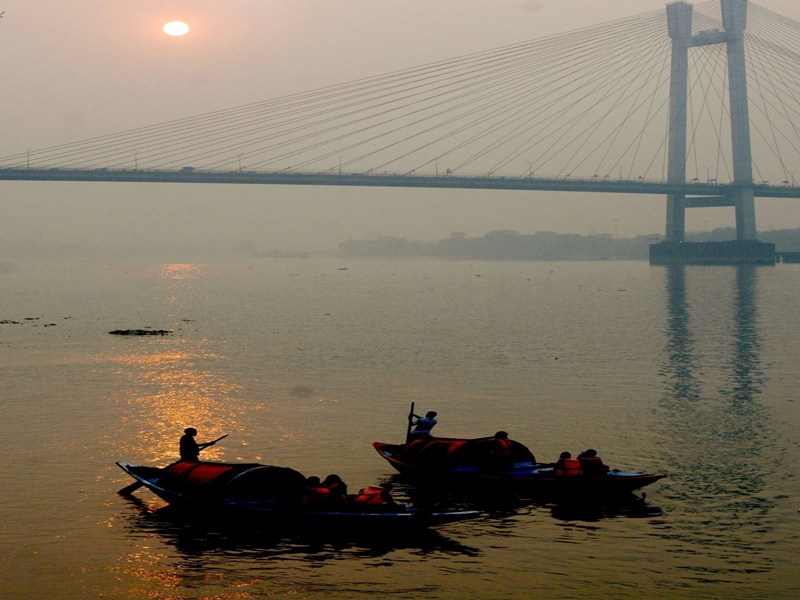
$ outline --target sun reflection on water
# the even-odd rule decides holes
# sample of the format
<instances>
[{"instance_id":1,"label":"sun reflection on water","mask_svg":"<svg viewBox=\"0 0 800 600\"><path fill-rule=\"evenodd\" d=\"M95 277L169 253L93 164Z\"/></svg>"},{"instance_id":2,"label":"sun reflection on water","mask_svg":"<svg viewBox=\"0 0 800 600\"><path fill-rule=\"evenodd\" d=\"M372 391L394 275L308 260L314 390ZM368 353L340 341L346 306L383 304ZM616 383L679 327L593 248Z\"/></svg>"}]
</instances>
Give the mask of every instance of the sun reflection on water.
<instances>
[{"instance_id":1,"label":"sun reflection on water","mask_svg":"<svg viewBox=\"0 0 800 600\"><path fill-rule=\"evenodd\" d=\"M160 266L158 277L164 279L182 280L191 279L197 279L206 275L208 271L209 265L205 264L171 263L173 264L164 264Z\"/></svg>"},{"instance_id":2,"label":"sun reflection on water","mask_svg":"<svg viewBox=\"0 0 800 600\"><path fill-rule=\"evenodd\" d=\"M121 416L134 434L130 437L126 451L130 457L164 465L177 459L178 440L186 427L195 427L199 430L198 442L204 442L240 430L241 425L229 397L241 387L225 379L213 365L218 362L226 360L226 356L214 351L212 340L188 331L179 338L141 339L133 351L114 356L110 359L119 366L119 375L126 378L125 389L131 390L121 400L127 405ZM170 313L177 305L183 314L192 314L199 303L195 296L194 281L208 276L210 264L171 263L155 266L155 275L161 283L152 288L156 307L167 305ZM203 452L203 459L219 459L224 449L213 445Z\"/></svg>"},{"instance_id":3,"label":"sun reflection on water","mask_svg":"<svg viewBox=\"0 0 800 600\"><path fill-rule=\"evenodd\" d=\"M124 367L130 377L137 380L140 393L130 398L133 410L122 418L141 420L139 434L136 440L132 440L129 449L133 456L148 456L155 461L168 462L177 458L177 440L185 427L194 426L200 431L199 441L205 441L236 430L240 427L234 412L227 407L226 399L240 387L201 367L201 361L223 358L215 354L198 352L185 349L170 348L151 354L130 354L117 357L117 362ZM212 446L203 453L205 460L219 457L220 449Z\"/></svg>"}]
</instances>

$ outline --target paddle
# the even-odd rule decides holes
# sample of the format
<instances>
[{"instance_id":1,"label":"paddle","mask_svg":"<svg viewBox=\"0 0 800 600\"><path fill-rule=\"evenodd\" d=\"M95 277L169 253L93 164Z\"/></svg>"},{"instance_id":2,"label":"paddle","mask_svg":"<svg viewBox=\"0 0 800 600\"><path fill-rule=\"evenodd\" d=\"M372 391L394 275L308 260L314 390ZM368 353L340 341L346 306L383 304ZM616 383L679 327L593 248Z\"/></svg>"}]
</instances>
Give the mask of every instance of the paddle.
<instances>
[{"instance_id":1,"label":"paddle","mask_svg":"<svg viewBox=\"0 0 800 600\"><path fill-rule=\"evenodd\" d=\"M221 440L227 437L230 434L226 434L214 440L200 445L201 450L205 448L215 444Z\"/></svg>"},{"instance_id":2,"label":"paddle","mask_svg":"<svg viewBox=\"0 0 800 600\"><path fill-rule=\"evenodd\" d=\"M125 496L130 495L139 488L143 486L143 483L139 482L140 481L135 481L135 482L117 491L118 494Z\"/></svg>"},{"instance_id":3,"label":"paddle","mask_svg":"<svg viewBox=\"0 0 800 600\"><path fill-rule=\"evenodd\" d=\"M144 485L141 481L135 481L135 482L117 491L117 493L124 496L129 495ZM200 445L200 450L215 444L223 439L230 434L226 434L210 442L205 443Z\"/></svg>"},{"instance_id":4,"label":"paddle","mask_svg":"<svg viewBox=\"0 0 800 600\"><path fill-rule=\"evenodd\" d=\"M408 416L408 420L406 440L406 444L408 444L410 440L412 427L412 423L414 414L415 403L413 401L411 404L410 411Z\"/></svg>"}]
</instances>

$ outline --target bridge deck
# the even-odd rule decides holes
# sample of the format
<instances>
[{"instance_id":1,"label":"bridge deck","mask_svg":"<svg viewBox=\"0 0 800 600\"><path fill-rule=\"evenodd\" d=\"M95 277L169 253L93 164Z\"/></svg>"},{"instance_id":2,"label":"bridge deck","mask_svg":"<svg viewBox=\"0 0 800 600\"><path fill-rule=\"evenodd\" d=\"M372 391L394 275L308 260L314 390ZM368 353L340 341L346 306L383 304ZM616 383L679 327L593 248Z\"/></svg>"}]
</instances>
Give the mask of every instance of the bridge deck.
<instances>
[{"instance_id":1,"label":"bridge deck","mask_svg":"<svg viewBox=\"0 0 800 600\"><path fill-rule=\"evenodd\" d=\"M563 178L431 175L405 174L335 173L239 171L212 171L181 169L174 170L60 169L32 169L0 168L0 180L33 181L157 183L304 185L468 189L590 192L596 193L667 194L684 194L688 196L707 196L706 205L714 206L714 198L728 197L736 186L732 184L708 182L692 182L677 184L662 181L597 178L584 179L567 177ZM800 186L762 184L753 185L755 196L765 198L800 198Z\"/></svg>"}]
</instances>

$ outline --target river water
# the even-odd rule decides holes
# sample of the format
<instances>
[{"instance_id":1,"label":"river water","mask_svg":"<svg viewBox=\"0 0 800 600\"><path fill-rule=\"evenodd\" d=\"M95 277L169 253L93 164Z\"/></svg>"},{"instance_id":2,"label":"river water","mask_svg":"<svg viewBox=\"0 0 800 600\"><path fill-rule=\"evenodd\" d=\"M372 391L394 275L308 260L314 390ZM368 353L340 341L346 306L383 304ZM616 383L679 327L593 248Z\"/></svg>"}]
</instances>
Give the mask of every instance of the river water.
<instances>
[{"instance_id":1,"label":"river water","mask_svg":"<svg viewBox=\"0 0 800 600\"><path fill-rule=\"evenodd\" d=\"M3 598L304 599L391 597L408 599L639 598L797 598L800 594L797 550L800 545L800 424L798 355L800 266L660 268L633 261L501 263L317 258L309 259L240 259L191 264L43 260L0 263L0 431L3 441L0 480L0 586ZM400 480L370 446L373 441L401 442L411 401L419 411L438 410L437 435L479 437L503 428L546 461L593 446L612 467L667 473L669 477L644 490L647 498L632 507L575 512L521 498L471 498L441 489L452 506L478 505L488 516L414 536L383 538L297 536L183 520L143 489L130 500L114 493L131 481L113 463L118 460L162 464L173 461L183 427L196 426L200 442L228 433L229 437L204 453L205 458L265 462L293 467L310 476L338 472L352 489L393 480L400 500L424 502L437 492ZM128 337L108 335L112 329L172 329L169 336Z\"/></svg>"}]
</instances>

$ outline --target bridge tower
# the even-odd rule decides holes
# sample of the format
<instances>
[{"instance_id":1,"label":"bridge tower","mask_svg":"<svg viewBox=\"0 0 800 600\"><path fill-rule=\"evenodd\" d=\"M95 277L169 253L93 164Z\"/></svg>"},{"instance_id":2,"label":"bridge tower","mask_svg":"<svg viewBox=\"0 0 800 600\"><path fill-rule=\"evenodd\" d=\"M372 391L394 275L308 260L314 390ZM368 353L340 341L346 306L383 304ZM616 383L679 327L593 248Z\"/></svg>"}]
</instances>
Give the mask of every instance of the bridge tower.
<instances>
[{"instance_id":1,"label":"bridge tower","mask_svg":"<svg viewBox=\"0 0 800 600\"><path fill-rule=\"evenodd\" d=\"M688 198L683 194L669 194L667 200L666 242L683 242L685 237L685 210L692 207L733 206L736 212L737 242L756 241L756 231L753 182L744 40L747 15L747 0L721 0L723 30L705 31L692 35L693 6L683 1L667 4L668 29L672 44L668 165L668 180L672 183L686 183L688 76L688 58L690 48L714 44L726 44L731 121L733 167L734 173L733 192L727 196Z\"/></svg>"}]
</instances>

